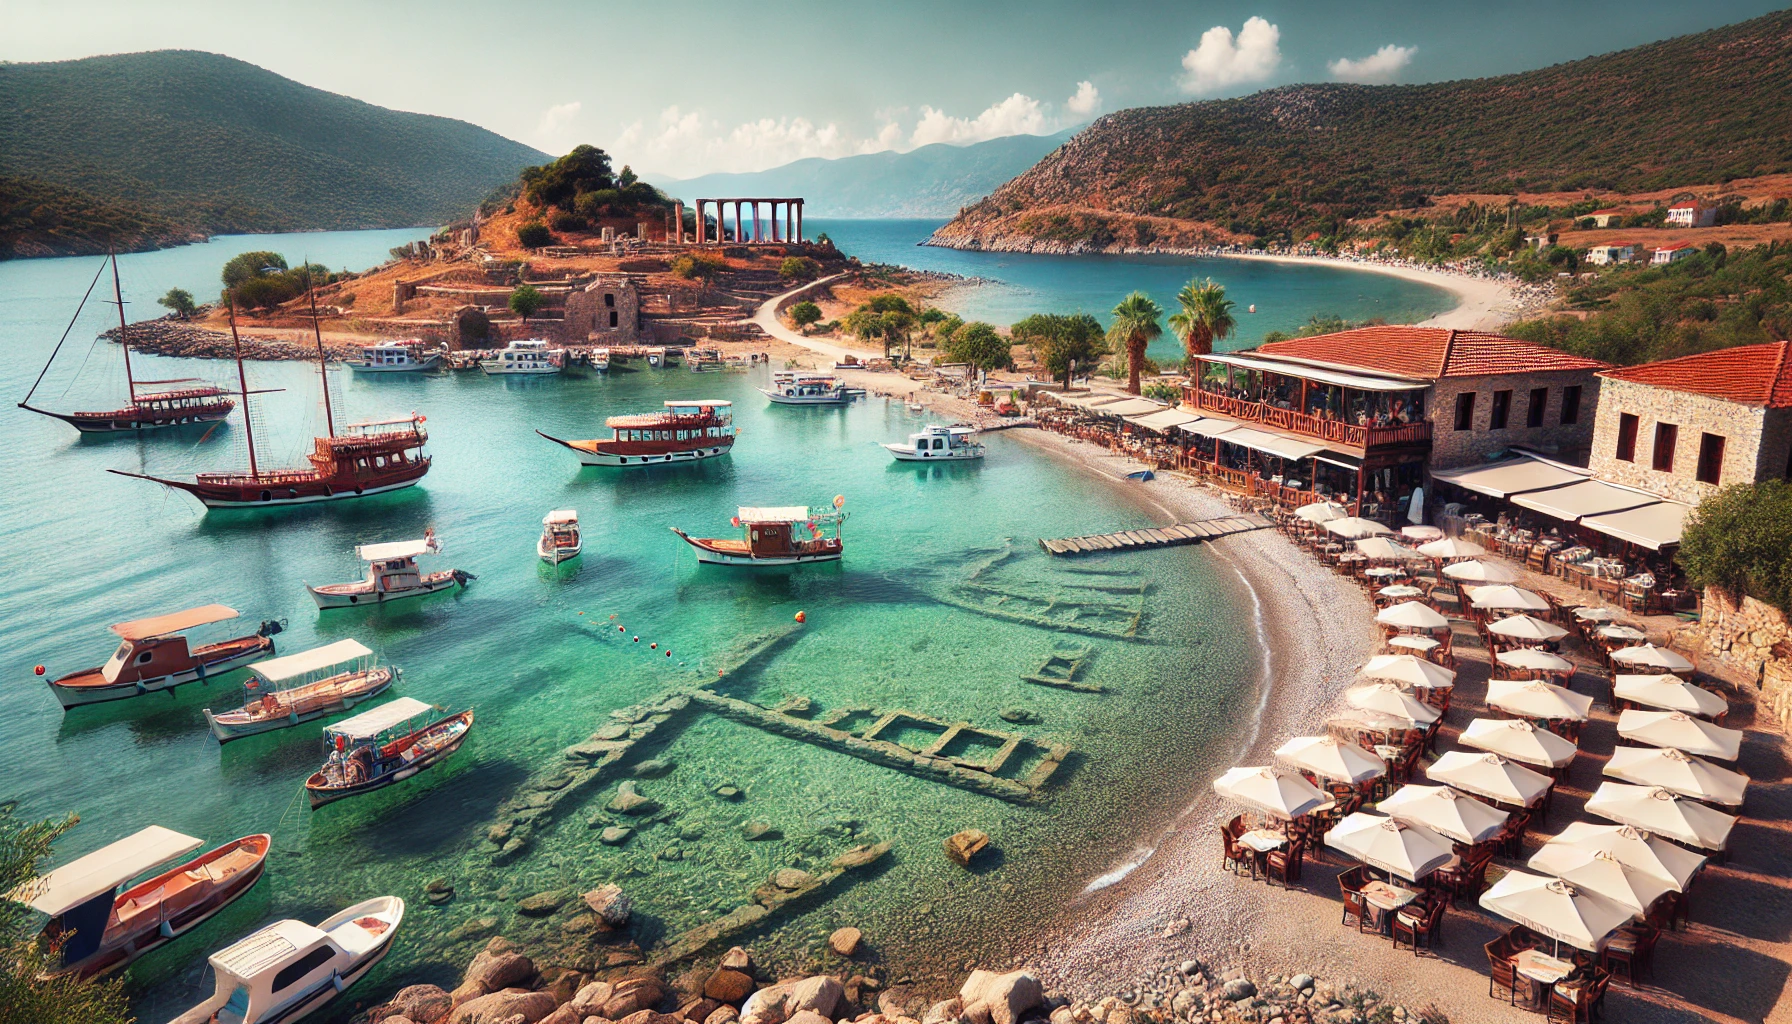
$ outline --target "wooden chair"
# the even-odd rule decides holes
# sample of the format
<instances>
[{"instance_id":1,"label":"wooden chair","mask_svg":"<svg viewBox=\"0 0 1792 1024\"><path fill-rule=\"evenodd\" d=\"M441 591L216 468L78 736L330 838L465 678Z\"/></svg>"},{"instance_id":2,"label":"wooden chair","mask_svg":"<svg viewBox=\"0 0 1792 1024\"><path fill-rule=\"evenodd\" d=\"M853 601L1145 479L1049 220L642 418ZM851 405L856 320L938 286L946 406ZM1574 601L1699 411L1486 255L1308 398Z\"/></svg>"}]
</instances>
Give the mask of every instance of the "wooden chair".
<instances>
[{"instance_id":1,"label":"wooden chair","mask_svg":"<svg viewBox=\"0 0 1792 1024\"><path fill-rule=\"evenodd\" d=\"M1270 850L1266 857L1265 874L1266 883L1276 881L1279 875L1283 888L1292 889L1299 882L1302 863L1302 853L1296 848Z\"/></svg>"},{"instance_id":2,"label":"wooden chair","mask_svg":"<svg viewBox=\"0 0 1792 1024\"><path fill-rule=\"evenodd\" d=\"M1410 904L1396 913L1392 923L1393 946L1398 950L1403 934L1411 944L1417 958L1421 939L1427 948L1434 949L1436 940L1441 931L1441 921L1449 901L1434 894L1426 897L1425 902L1416 908Z\"/></svg>"},{"instance_id":3,"label":"wooden chair","mask_svg":"<svg viewBox=\"0 0 1792 1024\"><path fill-rule=\"evenodd\" d=\"M1359 933L1365 930L1368 917L1368 907L1365 899L1359 891L1352 889L1344 889L1342 893L1343 908L1340 922L1341 926L1347 924L1352 916L1355 916Z\"/></svg>"},{"instance_id":4,"label":"wooden chair","mask_svg":"<svg viewBox=\"0 0 1792 1024\"><path fill-rule=\"evenodd\" d=\"M1485 945L1490 969L1490 980L1489 997L1494 996L1499 989L1507 990L1509 1005L1516 1003L1517 974L1510 955L1502 944L1502 939Z\"/></svg>"},{"instance_id":5,"label":"wooden chair","mask_svg":"<svg viewBox=\"0 0 1792 1024\"><path fill-rule=\"evenodd\" d=\"M1254 864L1254 857L1252 852L1237 842L1239 833L1234 831L1232 825L1222 826L1221 834L1224 847L1224 865L1227 869L1236 873L1238 867L1248 862Z\"/></svg>"}]
</instances>

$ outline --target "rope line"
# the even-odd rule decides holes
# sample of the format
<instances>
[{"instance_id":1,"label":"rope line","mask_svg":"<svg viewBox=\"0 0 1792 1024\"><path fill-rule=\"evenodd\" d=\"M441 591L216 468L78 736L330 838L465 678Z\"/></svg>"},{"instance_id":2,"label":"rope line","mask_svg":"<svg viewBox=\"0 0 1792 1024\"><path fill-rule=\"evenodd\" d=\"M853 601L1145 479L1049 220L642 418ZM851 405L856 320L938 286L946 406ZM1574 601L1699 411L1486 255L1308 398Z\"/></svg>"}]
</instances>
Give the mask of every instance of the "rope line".
<instances>
[{"instance_id":1,"label":"rope line","mask_svg":"<svg viewBox=\"0 0 1792 1024\"><path fill-rule=\"evenodd\" d=\"M101 264L69 323L54 349L49 360L45 364L22 404L28 404L32 397L76 323L84 307L106 266L106 261L102 260Z\"/></svg>"}]
</instances>

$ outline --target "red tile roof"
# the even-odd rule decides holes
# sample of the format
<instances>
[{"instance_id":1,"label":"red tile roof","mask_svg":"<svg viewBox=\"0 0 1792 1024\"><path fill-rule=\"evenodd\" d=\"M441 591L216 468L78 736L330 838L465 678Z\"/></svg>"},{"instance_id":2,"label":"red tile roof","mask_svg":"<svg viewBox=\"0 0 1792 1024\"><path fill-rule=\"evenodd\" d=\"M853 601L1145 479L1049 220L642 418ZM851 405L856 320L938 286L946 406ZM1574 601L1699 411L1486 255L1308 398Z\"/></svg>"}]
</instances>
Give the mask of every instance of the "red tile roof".
<instances>
[{"instance_id":1,"label":"red tile roof","mask_svg":"<svg viewBox=\"0 0 1792 1024\"><path fill-rule=\"evenodd\" d=\"M1695 209L1700 209L1699 205L1694 202L1683 202L1669 207L1670 210Z\"/></svg>"},{"instance_id":2,"label":"red tile roof","mask_svg":"<svg viewBox=\"0 0 1792 1024\"><path fill-rule=\"evenodd\" d=\"M1267 343L1255 351L1259 354L1404 377L1427 379L1519 373L1605 369L1609 364L1576 356L1559 350L1491 333L1407 326L1381 326Z\"/></svg>"},{"instance_id":3,"label":"red tile roof","mask_svg":"<svg viewBox=\"0 0 1792 1024\"><path fill-rule=\"evenodd\" d=\"M1656 247L1654 252L1672 252L1695 247L1693 243L1681 242L1668 245Z\"/></svg>"},{"instance_id":4,"label":"red tile roof","mask_svg":"<svg viewBox=\"0 0 1792 1024\"><path fill-rule=\"evenodd\" d=\"M1658 362L1608 370L1601 375L1609 378L1720 398L1746 404L1780 408L1792 407L1792 342L1783 341L1730 348Z\"/></svg>"}]
</instances>

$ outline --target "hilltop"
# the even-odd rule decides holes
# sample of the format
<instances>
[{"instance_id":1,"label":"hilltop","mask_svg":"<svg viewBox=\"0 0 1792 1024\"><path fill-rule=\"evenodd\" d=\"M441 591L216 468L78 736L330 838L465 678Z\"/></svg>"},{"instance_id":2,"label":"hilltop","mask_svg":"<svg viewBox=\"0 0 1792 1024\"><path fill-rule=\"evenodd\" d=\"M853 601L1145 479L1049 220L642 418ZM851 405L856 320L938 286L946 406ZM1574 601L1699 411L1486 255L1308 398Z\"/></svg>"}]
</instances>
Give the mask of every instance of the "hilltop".
<instances>
[{"instance_id":1,"label":"hilltop","mask_svg":"<svg viewBox=\"0 0 1792 1024\"><path fill-rule=\"evenodd\" d=\"M1439 197L1463 194L1514 196L1520 192L1633 193L1792 172L1792 12L1778 12L1748 22L1528 72L1490 78L1410 86L1294 85L1233 99L1121 111L1101 118L1061 148L941 229L935 242L969 248L1115 248L1158 244L1174 246L1341 235L1350 220L1426 206Z\"/></svg>"},{"instance_id":2,"label":"hilltop","mask_svg":"<svg viewBox=\"0 0 1792 1024\"><path fill-rule=\"evenodd\" d=\"M0 64L0 174L83 193L94 203L206 233L413 226L450 221L547 154L460 120L392 110L307 86L234 58L196 51L155 51L46 63ZM40 243L60 252L58 235L39 235L17 247L23 252Z\"/></svg>"}]
</instances>

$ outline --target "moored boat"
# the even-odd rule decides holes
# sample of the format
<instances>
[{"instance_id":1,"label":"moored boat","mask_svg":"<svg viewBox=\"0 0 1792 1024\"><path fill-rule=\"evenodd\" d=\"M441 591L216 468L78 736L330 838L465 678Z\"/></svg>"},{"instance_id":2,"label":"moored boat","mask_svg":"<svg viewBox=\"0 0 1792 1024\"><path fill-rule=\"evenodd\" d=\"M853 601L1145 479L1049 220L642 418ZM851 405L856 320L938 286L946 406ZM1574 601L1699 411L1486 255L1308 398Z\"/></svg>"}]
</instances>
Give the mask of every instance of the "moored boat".
<instances>
[{"instance_id":1,"label":"moored boat","mask_svg":"<svg viewBox=\"0 0 1792 1024\"><path fill-rule=\"evenodd\" d=\"M607 347L600 347L591 350L589 357L589 366L594 370L600 372L607 372L610 366L611 354Z\"/></svg>"},{"instance_id":2,"label":"moored boat","mask_svg":"<svg viewBox=\"0 0 1792 1024\"><path fill-rule=\"evenodd\" d=\"M498 351L492 359L480 361L479 366L486 373L492 375L510 375L557 374L563 370L565 361L565 350L550 347L548 341L541 339L525 339L510 342L505 349Z\"/></svg>"},{"instance_id":3,"label":"moored boat","mask_svg":"<svg viewBox=\"0 0 1792 1024\"><path fill-rule=\"evenodd\" d=\"M970 437L977 432L975 427L928 425L924 430L910 435L908 444L882 444L896 460L913 462L934 461L960 461L980 459L985 456L985 446Z\"/></svg>"},{"instance_id":4,"label":"moored boat","mask_svg":"<svg viewBox=\"0 0 1792 1024\"><path fill-rule=\"evenodd\" d=\"M686 352L686 359L687 369L693 372L717 372L723 369L724 364L722 356L719 350L711 349L691 349Z\"/></svg>"},{"instance_id":5,"label":"moored boat","mask_svg":"<svg viewBox=\"0 0 1792 1024\"><path fill-rule=\"evenodd\" d=\"M458 568L422 573L416 562L417 556L440 553L440 543L430 529L423 539L357 546L356 556L368 563L366 577L358 581L305 587L321 610L381 603L436 593L465 585L477 577Z\"/></svg>"},{"instance_id":6,"label":"moored boat","mask_svg":"<svg viewBox=\"0 0 1792 1024\"><path fill-rule=\"evenodd\" d=\"M833 511L816 513L806 506L768 507L740 507L732 523L744 533L741 539L691 537L677 527L669 528L693 548L700 563L733 566L782 566L839 560L844 550L839 527L847 514L841 510L844 500L836 496ZM832 524L833 536L825 536L825 527Z\"/></svg>"},{"instance_id":7,"label":"moored boat","mask_svg":"<svg viewBox=\"0 0 1792 1024\"><path fill-rule=\"evenodd\" d=\"M208 958L216 979L213 996L174 1019L170 1024L292 1024L323 1006L364 977L387 954L404 916L405 904L398 896L383 896L360 902L313 926L291 919L273 922Z\"/></svg>"},{"instance_id":8,"label":"moored boat","mask_svg":"<svg viewBox=\"0 0 1792 1024\"><path fill-rule=\"evenodd\" d=\"M552 510L543 518L543 531L538 540L537 549L539 558L554 565L578 556L582 549L582 541L576 510Z\"/></svg>"},{"instance_id":9,"label":"moored boat","mask_svg":"<svg viewBox=\"0 0 1792 1024\"><path fill-rule=\"evenodd\" d=\"M365 345L359 359L343 359L342 364L359 373L420 372L434 370L441 365L444 352L440 349L424 350L421 340Z\"/></svg>"},{"instance_id":10,"label":"moored boat","mask_svg":"<svg viewBox=\"0 0 1792 1024\"><path fill-rule=\"evenodd\" d=\"M364 794L404 781L450 757L465 740L475 716L471 709L430 722L437 709L414 698L402 697L325 728L323 737L332 750L324 766L306 780L305 786L312 809L343 798Z\"/></svg>"},{"instance_id":11,"label":"moored boat","mask_svg":"<svg viewBox=\"0 0 1792 1024\"><path fill-rule=\"evenodd\" d=\"M203 841L154 825L62 866L7 895L49 916L44 937L61 941L60 960L44 977L71 975L89 977L121 968L143 954L193 929L248 891L262 875L272 838L267 834L247 835L120 891L132 879L202 847Z\"/></svg>"},{"instance_id":12,"label":"moored boat","mask_svg":"<svg viewBox=\"0 0 1792 1024\"><path fill-rule=\"evenodd\" d=\"M843 405L853 396L840 380L830 375L785 373L781 372L774 375L771 388L758 388L773 404L788 405Z\"/></svg>"},{"instance_id":13,"label":"moored boat","mask_svg":"<svg viewBox=\"0 0 1792 1024\"><path fill-rule=\"evenodd\" d=\"M356 640L348 639L317 648L251 665L244 689L244 702L239 708L214 714L210 707L203 711L209 727L220 744L250 735L287 728L343 711L386 690L401 674L396 667L379 665L373 652Z\"/></svg>"},{"instance_id":14,"label":"moored boat","mask_svg":"<svg viewBox=\"0 0 1792 1024\"><path fill-rule=\"evenodd\" d=\"M613 431L611 439L565 440L537 430L538 435L572 450L586 466L640 466L697 461L726 454L736 439L731 403L724 400L664 401L664 412L607 417L604 425Z\"/></svg>"},{"instance_id":15,"label":"moored boat","mask_svg":"<svg viewBox=\"0 0 1792 1024\"><path fill-rule=\"evenodd\" d=\"M265 620L256 633L198 647L191 647L184 631L239 617L238 611L218 603L113 625L109 627L122 641L105 665L70 673L50 680L48 684L64 708L117 700L170 689L189 682L221 675L275 653L274 635L283 629L279 622Z\"/></svg>"}]
</instances>

